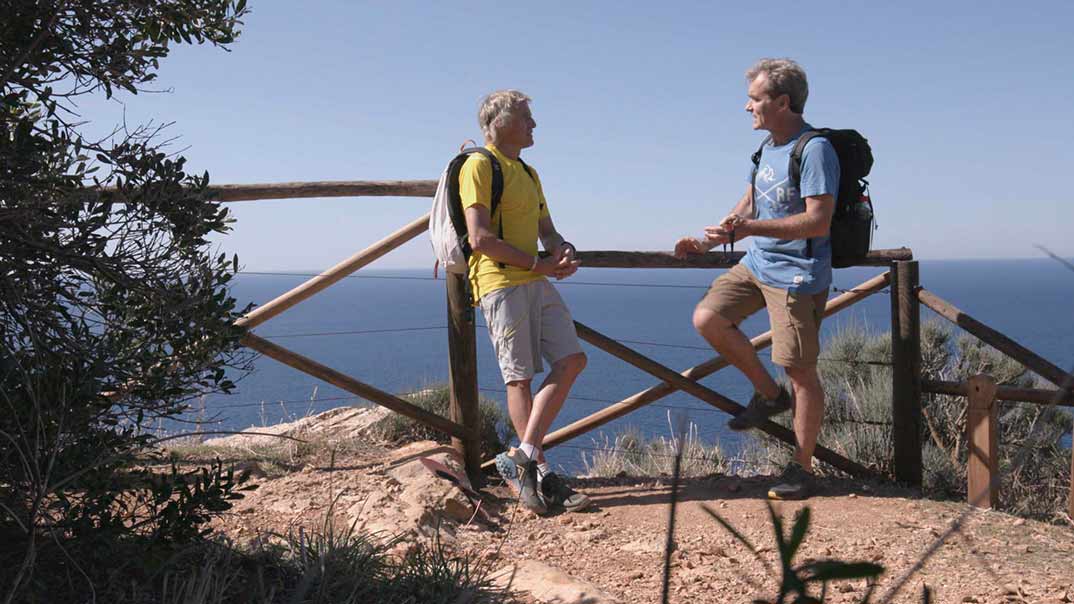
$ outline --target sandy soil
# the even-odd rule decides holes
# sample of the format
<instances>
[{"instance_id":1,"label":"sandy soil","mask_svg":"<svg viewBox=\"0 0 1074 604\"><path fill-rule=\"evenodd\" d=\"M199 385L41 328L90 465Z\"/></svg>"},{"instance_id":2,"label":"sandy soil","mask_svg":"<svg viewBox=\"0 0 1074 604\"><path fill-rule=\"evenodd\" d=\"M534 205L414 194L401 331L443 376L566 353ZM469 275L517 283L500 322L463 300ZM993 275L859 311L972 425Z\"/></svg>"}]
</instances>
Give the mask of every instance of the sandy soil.
<instances>
[{"instance_id":1,"label":"sandy soil","mask_svg":"<svg viewBox=\"0 0 1074 604\"><path fill-rule=\"evenodd\" d=\"M811 507L813 522L795 564L827 558L878 562L886 568L872 599L877 602L930 548L957 518L965 517L964 528L944 541L891 602L920 602L923 585L933 589L933 602L1074 602L1074 529L1028 521L992 511L968 511L962 503L921 500L910 491L887 485L828 479L817 496L804 503L780 503L776 508L790 524L792 515L804 506ZM670 486L667 480L622 477L613 479L575 479L572 484L591 495L595 505L585 512L537 517L516 507L508 488L494 484L485 489L482 508L488 512L489 522L444 522L449 548L476 554L496 567L527 558L542 561L595 585L625 602L660 602L663 551L668 523ZM764 496L769 479L714 476L686 481L680 493L670 593L672 602L749 602L756 598L774 598L779 579L707 514L702 505L722 515L760 550L760 556L778 573L778 556ZM311 464L279 477L255 479L260 487L217 522L217 528L240 541L263 532L322 526L331 506L339 524L350 523L366 502L401 492L402 487L386 477L389 450L369 445L323 465ZM848 581L832 585L828 602L860 602L866 593L865 581Z\"/></svg>"}]
</instances>

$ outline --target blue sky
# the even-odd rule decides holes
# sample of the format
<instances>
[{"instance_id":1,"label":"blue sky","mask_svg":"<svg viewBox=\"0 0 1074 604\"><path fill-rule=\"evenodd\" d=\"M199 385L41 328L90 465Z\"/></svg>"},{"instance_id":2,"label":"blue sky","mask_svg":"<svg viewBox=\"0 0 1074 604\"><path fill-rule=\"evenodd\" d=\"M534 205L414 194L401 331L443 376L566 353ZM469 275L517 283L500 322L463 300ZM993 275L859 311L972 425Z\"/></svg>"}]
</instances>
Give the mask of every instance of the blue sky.
<instances>
[{"instance_id":1,"label":"blue sky","mask_svg":"<svg viewBox=\"0 0 1074 604\"><path fill-rule=\"evenodd\" d=\"M519 88L533 97L536 145L523 154L540 172L557 227L581 249L669 250L677 236L697 233L723 216L744 189L749 157L761 139L745 112L745 69L762 56L789 56L807 68L811 91L805 118L816 126L855 127L869 139L877 159L870 181L880 227L874 247L910 246L923 259L1039 256L1035 243L1074 257L1074 201L1067 175L1072 171L1074 122L1071 118L1074 2L741 3L691 2L436 3L257 0L231 53L208 47L179 47L164 61L157 86L167 93L83 100L83 114L98 132L117 122L172 122L173 149L183 148L192 170L208 170L214 183L435 178L465 138L480 139L475 110L482 95L497 88ZM427 211L428 199L355 198L230 203L238 223L218 244L250 270L323 270ZM376 268L432 267L432 254L424 236L376 262Z\"/></svg>"}]
</instances>

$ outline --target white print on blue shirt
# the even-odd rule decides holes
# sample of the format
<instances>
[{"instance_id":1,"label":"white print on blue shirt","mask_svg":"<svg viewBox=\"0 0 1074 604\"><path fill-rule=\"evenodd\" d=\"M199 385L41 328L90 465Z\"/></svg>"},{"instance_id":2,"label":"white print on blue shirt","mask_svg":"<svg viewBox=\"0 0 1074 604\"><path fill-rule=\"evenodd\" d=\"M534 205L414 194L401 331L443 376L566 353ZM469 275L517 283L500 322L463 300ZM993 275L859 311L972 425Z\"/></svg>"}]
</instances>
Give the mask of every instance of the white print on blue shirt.
<instances>
[{"instance_id":1,"label":"white print on blue shirt","mask_svg":"<svg viewBox=\"0 0 1074 604\"><path fill-rule=\"evenodd\" d=\"M800 135L813 128L807 124L801 131L783 145L775 146L770 143L764 146L757 170L754 195L757 213L756 218L764 220L781 218L805 212L804 198L828 194L837 195L840 173L838 158L831 144L824 138L813 138L805 147L802 160L800 190L791 184L789 172L790 155ZM812 294L822 292L831 285L831 251L830 240L827 236L812 239L812 255L807 254L806 240L783 240L767 237L754 236L752 244L742 262L762 283L797 293ZM750 162L749 180L753 182L754 165Z\"/></svg>"}]
</instances>

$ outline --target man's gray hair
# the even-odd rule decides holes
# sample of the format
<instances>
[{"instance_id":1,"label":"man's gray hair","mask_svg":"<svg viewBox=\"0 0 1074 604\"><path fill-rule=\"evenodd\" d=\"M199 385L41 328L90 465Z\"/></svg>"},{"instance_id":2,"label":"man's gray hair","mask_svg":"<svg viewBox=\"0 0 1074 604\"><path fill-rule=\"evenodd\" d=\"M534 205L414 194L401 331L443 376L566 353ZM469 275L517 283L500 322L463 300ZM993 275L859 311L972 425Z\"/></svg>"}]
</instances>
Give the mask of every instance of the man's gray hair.
<instances>
[{"instance_id":1,"label":"man's gray hair","mask_svg":"<svg viewBox=\"0 0 1074 604\"><path fill-rule=\"evenodd\" d=\"M765 58L760 60L747 70L746 75L747 83L752 83L754 79L762 73L767 76L769 96L776 98L784 94L788 95L790 108L792 112L799 114L804 113L804 108L808 95L808 83L804 69L797 63L790 59L781 59Z\"/></svg>"},{"instance_id":2,"label":"man's gray hair","mask_svg":"<svg viewBox=\"0 0 1074 604\"><path fill-rule=\"evenodd\" d=\"M480 105L478 117L480 127L485 137L492 138L494 130L502 126L519 106L530 101L530 97L517 90L508 89L493 92L484 97Z\"/></svg>"}]
</instances>

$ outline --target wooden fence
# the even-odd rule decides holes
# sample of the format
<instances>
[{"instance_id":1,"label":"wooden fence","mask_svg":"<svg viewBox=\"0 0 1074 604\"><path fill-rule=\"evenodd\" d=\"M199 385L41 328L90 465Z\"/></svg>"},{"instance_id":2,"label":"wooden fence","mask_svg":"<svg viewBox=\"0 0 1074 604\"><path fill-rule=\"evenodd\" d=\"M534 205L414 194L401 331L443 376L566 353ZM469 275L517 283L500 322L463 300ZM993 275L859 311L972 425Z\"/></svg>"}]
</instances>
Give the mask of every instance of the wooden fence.
<instances>
[{"instance_id":1,"label":"wooden fence","mask_svg":"<svg viewBox=\"0 0 1074 604\"><path fill-rule=\"evenodd\" d=\"M995 506L997 495L997 400L1074 406L1074 377L920 286L919 267L908 248L872 251L861 266L885 266L889 269L828 301L824 316L829 317L886 288L890 289L892 353L892 398L894 479L909 485L921 485L921 403L924 392L968 397L968 498L973 505ZM451 404L447 419L248 332L243 339L243 344L271 358L450 435L463 458L469 478L477 486L484 485L484 472L493 462L482 459L478 423L478 391L474 310L469 304L465 276L446 274ZM976 376L965 382L925 381L921 376L920 308L922 304L1054 384L1057 390L1000 387L988 376ZM730 365L720 356L681 371L671 369L579 322L575 322L579 338L653 376L659 382L547 435L542 446L552 448L680 390L733 416L743 409L737 402L701 384L699 380ZM218 200L229 202L275 199L372 196L433 197L437 181L417 181L345 181L216 186L212 191ZM236 323L251 330L344 278L428 230L428 213L352 256L247 314ZM582 266L612 268L731 268L744 253L727 254L712 252L681 260L665 252L579 251ZM870 476L872 471L819 444L814 457L852 476ZM793 447L794 432L768 421L760 429ZM771 346L771 331L751 339L756 351ZM1070 494L1070 514L1074 518L1074 479Z\"/></svg>"}]
</instances>

